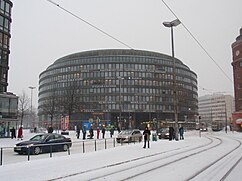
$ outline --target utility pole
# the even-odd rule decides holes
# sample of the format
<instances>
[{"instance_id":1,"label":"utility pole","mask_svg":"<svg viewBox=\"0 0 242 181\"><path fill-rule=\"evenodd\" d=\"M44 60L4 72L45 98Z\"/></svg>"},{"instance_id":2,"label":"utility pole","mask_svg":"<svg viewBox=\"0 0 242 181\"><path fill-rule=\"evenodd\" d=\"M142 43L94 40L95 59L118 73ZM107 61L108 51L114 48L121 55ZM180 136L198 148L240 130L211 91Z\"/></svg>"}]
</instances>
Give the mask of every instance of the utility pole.
<instances>
[{"instance_id":1,"label":"utility pole","mask_svg":"<svg viewBox=\"0 0 242 181\"><path fill-rule=\"evenodd\" d=\"M179 25L181 23L179 19L176 19L170 22L163 22L163 25L166 27L171 28L171 35L172 51L173 68L173 103L174 111L175 127L175 138L177 142L178 140L178 109L177 96L177 92L176 75L176 65L174 51L174 44L173 31L173 27L175 27Z\"/></svg>"},{"instance_id":2,"label":"utility pole","mask_svg":"<svg viewBox=\"0 0 242 181\"><path fill-rule=\"evenodd\" d=\"M36 87L30 86L27 88L31 89L31 121L33 121L33 127L35 127L35 120L33 120L32 104L33 94L33 89L37 88Z\"/></svg>"}]
</instances>

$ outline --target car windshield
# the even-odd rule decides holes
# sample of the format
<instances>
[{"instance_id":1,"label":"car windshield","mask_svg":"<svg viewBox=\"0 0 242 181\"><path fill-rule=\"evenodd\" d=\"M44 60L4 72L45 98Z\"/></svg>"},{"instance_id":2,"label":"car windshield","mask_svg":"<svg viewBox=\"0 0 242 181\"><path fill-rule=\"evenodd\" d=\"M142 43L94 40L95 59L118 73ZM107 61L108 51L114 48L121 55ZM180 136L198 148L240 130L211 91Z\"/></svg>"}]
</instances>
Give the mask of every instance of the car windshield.
<instances>
[{"instance_id":1,"label":"car windshield","mask_svg":"<svg viewBox=\"0 0 242 181\"><path fill-rule=\"evenodd\" d=\"M41 135L37 135L31 138L30 140L33 141L41 141L45 140L48 135L43 134Z\"/></svg>"},{"instance_id":2,"label":"car windshield","mask_svg":"<svg viewBox=\"0 0 242 181\"><path fill-rule=\"evenodd\" d=\"M132 133L132 130L123 130L125 131L121 131L120 134L121 135L128 135Z\"/></svg>"},{"instance_id":3,"label":"car windshield","mask_svg":"<svg viewBox=\"0 0 242 181\"><path fill-rule=\"evenodd\" d=\"M162 128L161 127L160 132L168 132L169 130L169 128Z\"/></svg>"}]
</instances>

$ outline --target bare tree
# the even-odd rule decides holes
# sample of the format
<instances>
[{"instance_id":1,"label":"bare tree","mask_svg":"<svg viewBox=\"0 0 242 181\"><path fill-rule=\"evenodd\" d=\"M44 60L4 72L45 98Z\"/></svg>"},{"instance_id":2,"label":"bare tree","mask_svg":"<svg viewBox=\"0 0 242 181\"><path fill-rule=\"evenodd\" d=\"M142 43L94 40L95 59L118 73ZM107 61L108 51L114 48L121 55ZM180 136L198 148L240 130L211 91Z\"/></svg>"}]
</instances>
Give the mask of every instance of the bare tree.
<instances>
[{"instance_id":1,"label":"bare tree","mask_svg":"<svg viewBox=\"0 0 242 181\"><path fill-rule=\"evenodd\" d=\"M26 93L23 91L21 95L19 97L18 102L19 100L18 107L18 114L20 118L21 122L20 124L22 127L23 123L23 119L24 117L27 113L29 109L29 104L30 100Z\"/></svg>"},{"instance_id":2,"label":"bare tree","mask_svg":"<svg viewBox=\"0 0 242 181\"><path fill-rule=\"evenodd\" d=\"M55 90L52 95L49 97L48 98L48 99L44 101L43 105L41 105L42 113L46 115L50 116L51 126L53 126L53 120L55 116L59 115L58 106L59 101L57 96L55 92Z\"/></svg>"},{"instance_id":3,"label":"bare tree","mask_svg":"<svg viewBox=\"0 0 242 181\"><path fill-rule=\"evenodd\" d=\"M23 124L25 128L26 127L33 127L33 128L37 126L36 124L37 116L37 112L35 107L32 107L32 112L31 109L28 109L25 114L24 116L24 120L25 120Z\"/></svg>"},{"instance_id":4,"label":"bare tree","mask_svg":"<svg viewBox=\"0 0 242 181\"><path fill-rule=\"evenodd\" d=\"M71 119L72 114L77 110L79 110L80 106L80 98L79 89L76 83L74 82L69 82L69 85L65 95L62 99L60 103L61 108L62 106L63 113L69 116L69 119Z\"/></svg>"}]
</instances>

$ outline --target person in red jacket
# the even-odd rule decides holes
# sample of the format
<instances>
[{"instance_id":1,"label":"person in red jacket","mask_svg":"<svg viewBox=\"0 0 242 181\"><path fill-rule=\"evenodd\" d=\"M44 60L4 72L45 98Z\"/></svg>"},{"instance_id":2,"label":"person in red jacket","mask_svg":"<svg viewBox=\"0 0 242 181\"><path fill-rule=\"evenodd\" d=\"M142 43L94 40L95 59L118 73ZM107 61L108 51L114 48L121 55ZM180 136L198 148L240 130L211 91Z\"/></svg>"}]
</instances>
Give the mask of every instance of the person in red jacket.
<instances>
[{"instance_id":1,"label":"person in red jacket","mask_svg":"<svg viewBox=\"0 0 242 181\"><path fill-rule=\"evenodd\" d=\"M17 135L18 140L21 139L21 141L23 137L23 133L22 126L18 129L18 137Z\"/></svg>"},{"instance_id":2,"label":"person in red jacket","mask_svg":"<svg viewBox=\"0 0 242 181\"><path fill-rule=\"evenodd\" d=\"M97 139L99 139L100 129L101 128L97 127Z\"/></svg>"}]
</instances>

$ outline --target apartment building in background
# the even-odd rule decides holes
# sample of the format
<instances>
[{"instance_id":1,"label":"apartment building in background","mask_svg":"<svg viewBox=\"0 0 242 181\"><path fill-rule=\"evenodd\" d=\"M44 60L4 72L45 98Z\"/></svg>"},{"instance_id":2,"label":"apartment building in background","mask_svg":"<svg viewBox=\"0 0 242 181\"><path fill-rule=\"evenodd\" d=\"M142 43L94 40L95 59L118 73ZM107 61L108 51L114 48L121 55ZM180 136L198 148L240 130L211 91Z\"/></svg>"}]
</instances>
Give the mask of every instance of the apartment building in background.
<instances>
[{"instance_id":1,"label":"apartment building in background","mask_svg":"<svg viewBox=\"0 0 242 181\"><path fill-rule=\"evenodd\" d=\"M201 122L205 122L208 126L211 126L212 122L215 121L220 121L224 123L225 124L230 124L230 123L232 119L232 114L234 111L234 100L233 96L229 95L227 95L216 93L218 94L214 94L202 96L198 98L198 110Z\"/></svg>"}]
</instances>

